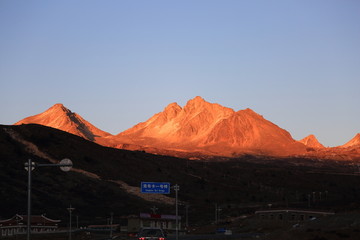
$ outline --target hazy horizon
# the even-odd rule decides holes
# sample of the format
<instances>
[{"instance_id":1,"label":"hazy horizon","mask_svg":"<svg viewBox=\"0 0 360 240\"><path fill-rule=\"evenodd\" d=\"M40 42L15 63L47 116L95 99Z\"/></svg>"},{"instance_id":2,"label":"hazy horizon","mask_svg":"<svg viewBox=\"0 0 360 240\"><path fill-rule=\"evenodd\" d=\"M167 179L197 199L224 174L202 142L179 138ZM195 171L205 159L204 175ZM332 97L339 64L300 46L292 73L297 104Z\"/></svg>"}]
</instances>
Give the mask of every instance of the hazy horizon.
<instances>
[{"instance_id":1,"label":"hazy horizon","mask_svg":"<svg viewBox=\"0 0 360 240\"><path fill-rule=\"evenodd\" d=\"M39 114L59 102L99 128L112 134L116 134L123 131L163 110L169 103L176 102L183 107L187 101L197 96L203 97L206 101L234 109L235 111L250 108L268 120L291 133L297 141L313 133L324 146L342 146L360 132L360 96L357 91L360 87L360 2L356 1L201 1L184 1L178 2L160 1L5 1L0 1L0 77L1 81L0 108L0 124L12 124L26 117Z\"/></svg>"}]
</instances>

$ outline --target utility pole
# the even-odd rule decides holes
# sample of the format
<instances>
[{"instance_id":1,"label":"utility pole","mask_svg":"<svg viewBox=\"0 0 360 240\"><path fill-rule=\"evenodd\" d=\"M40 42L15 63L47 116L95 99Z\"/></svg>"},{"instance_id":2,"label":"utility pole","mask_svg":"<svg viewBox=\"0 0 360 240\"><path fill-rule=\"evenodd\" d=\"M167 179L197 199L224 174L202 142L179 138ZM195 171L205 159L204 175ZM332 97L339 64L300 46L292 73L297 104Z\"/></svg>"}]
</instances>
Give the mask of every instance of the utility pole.
<instances>
[{"instance_id":1,"label":"utility pole","mask_svg":"<svg viewBox=\"0 0 360 240\"><path fill-rule=\"evenodd\" d=\"M215 225L217 225L217 203L215 203Z\"/></svg>"},{"instance_id":2,"label":"utility pole","mask_svg":"<svg viewBox=\"0 0 360 240\"><path fill-rule=\"evenodd\" d=\"M28 196L27 213L27 240L30 240L31 232L31 181L32 183L31 174L32 172L35 168L35 163L30 159L28 159L27 165L25 162L25 168L28 172Z\"/></svg>"},{"instance_id":3,"label":"utility pole","mask_svg":"<svg viewBox=\"0 0 360 240\"><path fill-rule=\"evenodd\" d=\"M178 215L178 192L180 188L178 184L174 185L174 188L176 196L176 240L178 240L178 234L179 236L178 232L179 230Z\"/></svg>"},{"instance_id":4,"label":"utility pole","mask_svg":"<svg viewBox=\"0 0 360 240\"><path fill-rule=\"evenodd\" d=\"M74 207L73 209L70 203L70 207L66 209L69 211L70 220L69 221L69 240L73 239L72 238L72 211L76 209Z\"/></svg>"},{"instance_id":5,"label":"utility pole","mask_svg":"<svg viewBox=\"0 0 360 240\"><path fill-rule=\"evenodd\" d=\"M217 203L215 203L215 224L217 224L219 219L219 213L222 209L218 207Z\"/></svg>"},{"instance_id":6,"label":"utility pole","mask_svg":"<svg viewBox=\"0 0 360 240\"><path fill-rule=\"evenodd\" d=\"M112 234L113 228L112 230L113 220L113 212L111 212L110 215L111 215L110 220L110 238L112 238L113 232Z\"/></svg>"},{"instance_id":7,"label":"utility pole","mask_svg":"<svg viewBox=\"0 0 360 240\"><path fill-rule=\"evenodd\" d=\"M186 227L188 228L189 227L188 214L189 204L186 204L185 208L186 206Z\"/></svg>"}]
</instances>

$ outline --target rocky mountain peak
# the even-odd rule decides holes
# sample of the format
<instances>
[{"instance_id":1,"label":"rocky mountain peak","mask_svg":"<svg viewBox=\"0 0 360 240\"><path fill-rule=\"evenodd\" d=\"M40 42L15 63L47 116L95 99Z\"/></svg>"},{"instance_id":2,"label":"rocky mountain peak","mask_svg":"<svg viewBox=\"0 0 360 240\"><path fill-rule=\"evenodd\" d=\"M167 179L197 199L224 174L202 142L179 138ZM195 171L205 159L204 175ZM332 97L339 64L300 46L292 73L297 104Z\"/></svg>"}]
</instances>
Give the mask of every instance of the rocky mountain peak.
<instances>
[{"instance_id":1,"label":"rocky mountain peak","mask_svg":"<svg viewBox=\"0 0 360 240\"><path fill-rule=\"evenodd\" d=\"M234 113L234 109L228 108L216 103L211 103L206 101L201 97L197 96L187 102L183 109L185 115L192 115L196 116L198 114L202 113L209 114L215 117L216 118L226 116L228 116Z\"/></svg>"},{"instance_id":2,"label":"rocky mountain peak","mask_svg":"<svg viewBox=\"0 0 360 240\"><path fill-rule=\"evenodd\" d=\"M294 140L288 132L265 119L251 109L247 109L236 112L233 109L224 107L216 103L209 103L199 96L189 100L183 108L174 103L167 106L164 111L154 115L153 117L119 134L118 137L127 137L132 140L133 144L149 146L158 148L173 149L184 152L211 152L211 154L227 156L247 152L264 153L285 155L291 152L301 153L305 150L304 146Z\"/></svg>"},{"instance_id":3,"label":"rocky mountain peak","mask_svg":"<svg viewBox=\"0 0 360 240\"><path fill-rule=\"evenodd\" d=\"M311 134L310 135L304 138L299 141L300 142L307 146L307 147L316 148L324 148L324 146L319 142L315 136L316 135Z\"/></svg>"},{"instance_id":4,"label":"rocky mountain peak","mask_svg":"<svg viewBox=\"0 0 360 240\"><path fill-rule=\"evenodd\" d=\"M176 117L179 112L181 112L182 108L175 102L170 104L164 109L164 114L166 114L168 118L172 118Z\"/></svg>"},{"instance_id":5,"label":"rocky mountain peak","mask_svg":"<svg viewBox=\"0 0 360 240\"><path fill-rule=\"evenodd\" d=\"M202 97L198 96L194 97L194 98L189 100L186 105L199 105L206 102Z\"/></svg>"},{"instance_id":6,"label":"rocky mountain peak","mask_svg":"<svg viewBox=\"0 0 360 240\"><path fill-rule=\"evenodd\" d=\"M110 135L110 134L99 129L94 126L85 120L79 115L71 111L62 104L61 103L57 103L42 113L32 116L26 118L14 124L16 125L25 124L38 124L59 129L82 137L89 140L95 140L96 137L105 137Z\"/></svg>"},{"instance_id":7,"label":"rocky mountain peak","mask_svg":"<svg viewBox=\"0 0 360 240\"><path fill-rule=\"evenodd\" d=\"M57 103L55 104L51 107L49 108L52 109L58 109L69 110L61 103Z\"/></svg>"},{"instance_id":8,"label":"rocky mountain peak","mask_svg":"<svg viewBox=\"0 0 360 240\"><path fill-rule=\"evenodd\" d=\"M202 98L198 96L188 101L184 107L184 111L189 112L194 112L203 110L205 107L209 105L209 103L207 102Z\"/></svg>"}]
</instances>

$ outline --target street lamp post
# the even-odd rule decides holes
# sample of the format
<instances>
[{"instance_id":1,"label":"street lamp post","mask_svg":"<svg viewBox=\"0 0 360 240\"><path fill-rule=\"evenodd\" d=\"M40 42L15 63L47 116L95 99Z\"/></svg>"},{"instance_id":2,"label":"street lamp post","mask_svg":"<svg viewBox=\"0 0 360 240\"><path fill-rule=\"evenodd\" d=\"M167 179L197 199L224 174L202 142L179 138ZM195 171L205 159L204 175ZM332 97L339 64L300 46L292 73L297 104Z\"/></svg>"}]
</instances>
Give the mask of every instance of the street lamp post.
<instances>
[{"instance_id":1,"label":"street lamp post","mask_svg":"<svg viewBox=\"0 0 360 240\"><path fill-rule=\"evenodd\" d=\"M72 167L73 165L71 160L66 158L62 160L61 160L59 164L38 164L34 162L30 159L28 159L28 162L25 162L25 168L28 172L28 193L27 212L27 240L30 240L31 236L31 188L32 176L31 172L36 168L34 167L59 167L63 171L69 171Z\"/></svg>"},{"instance_id":2,"label":"street lamp post","mask_svg":"<svg viewBox=\"0 0 360 240\"><path fill-rule=\"evenodd\" d=\"M31 173L33 169L34 171L34 161L33 163L31 159L28 159L27 166L25 162L25 168L28 172L28 195L27 212L27 240L30 240L31 228ZM32 167L29 167L30 166Z\"/></svg>"}]
</instances>

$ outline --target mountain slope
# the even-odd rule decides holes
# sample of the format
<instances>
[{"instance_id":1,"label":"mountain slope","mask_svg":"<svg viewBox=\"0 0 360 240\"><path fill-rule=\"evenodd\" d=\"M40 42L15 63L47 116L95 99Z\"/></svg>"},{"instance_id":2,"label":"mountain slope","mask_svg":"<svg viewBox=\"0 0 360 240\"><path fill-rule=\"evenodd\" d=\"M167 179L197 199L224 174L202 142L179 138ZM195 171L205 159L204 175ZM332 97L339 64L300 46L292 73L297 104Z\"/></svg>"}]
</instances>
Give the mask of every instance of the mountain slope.
<instances>
[{"instance_id":1,"label":"mountain slope","mask_svg":"<svg viewBox=\"0 0 360 240\"><path fill-rule=\"evenodd\" d=\"M33 116L28 117L14 124L16 125L25 124L38 124L62 130L82 137L90 141L94 141L98 138L108 137L108 136L112 135L99 129L94 126L88 122L79 115L71 111L61 104L56 104L44 112Z\"/></svg>"},{"instance_id":2,"label":"mountain slope","mask_svg":"<svg viewBox=\"0 0 360 240\"><path fill-rule=\"evenodd\" d=\"M360 133L357 133L354 138L353 138L348 142L345 144L341 146L339 146L344 148L351 147L360 147Z\"/></svg>"},{"instance_id":3,"label":"mountain slope","mask_svg":"<svg viewBox=\"0 0 360 240\"><path fill-rule=\"evenodd\" d=\"M279 155L297 154L305 152L305 146L295 141L287 131L272 123L250 109L248 109L236 112L229 108L207 102L199 96L189 100L183 109L175 103L168 105L163 112L156 114L145 122L139 124L117 135L116 138L123 140L127 138L133 144L150 147L165 148L169 150L173 150L189 152L201 152L212 155L232 156L243 153L249 153Z\"/></svg>"},{"instance_id":4,"label":"mountain slope","mask_svg":"<svg viewBox=\"0 0 360 240\"><path fill-rule=\"evenodd\" d=\"M204 101L201 97L196 97L188 102L184 108L182 108L176 103L171 103L161 112L155 115L145 122L137 124L137 125L117 135L117 136L124 137L137 138L136 142L141 142L142 139L153 138L154 141L155 139L167 141L166 146L175 143L179 144L184 141L193 141L194 139L198 139L208 134L211 128L219 121L232 115L235 112L231 109L223 107L217 104L211 104ZM144 142L145 144L149 144L149 142Z\"/></svg>"},{"instance_id":5,"label":"mountain slope","mask_svg":"<svg viewBox=\"0 0 360 240\"><path fill-rule=\"evenodd\" d=\"M317 139L313 134L310 135L304 138L299 141L300 142L304 144L308 147L315 148L324 148L324 147Z\"/></svg>"}]
</instances>

